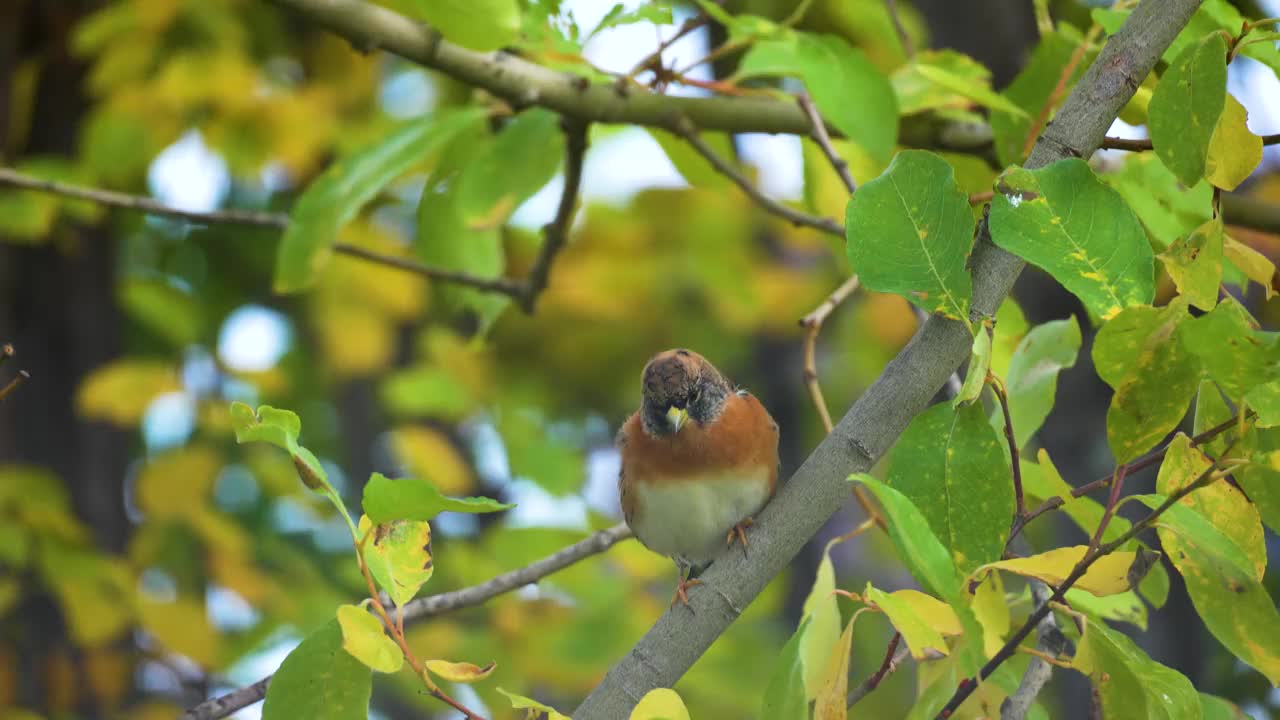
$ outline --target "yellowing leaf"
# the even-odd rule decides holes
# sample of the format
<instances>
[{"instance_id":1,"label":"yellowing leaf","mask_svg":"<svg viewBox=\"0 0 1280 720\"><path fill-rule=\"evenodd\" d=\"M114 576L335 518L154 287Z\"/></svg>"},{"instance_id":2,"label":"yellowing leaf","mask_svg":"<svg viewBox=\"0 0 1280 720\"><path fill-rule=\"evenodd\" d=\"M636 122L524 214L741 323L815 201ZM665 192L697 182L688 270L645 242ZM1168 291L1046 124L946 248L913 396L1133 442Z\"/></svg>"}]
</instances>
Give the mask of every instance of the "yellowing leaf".
<instances>
[{"instance_id":1,"label":"yellowing leaf","mask_svg":"<svg viewBox=\"0 0 1280 720\"><path fill-rule=\"evenodd\" d=\"M828 543L816 573L814 583L803 607L803 617L809 619L808 629L800 641L799 653L802 666L805 698L810 699L816 697L822 685L831 649L839 637L841 617L836 597L833 593L836 586L834 569L830 556L830 547L838 542L838 538Z\"/></svg>"},{"instance_id":2,"label":"yellowing leaf","mask_svg":"<svg viewBox=\"0 0 1280 720\"><path fill-rule=\"evenodd\" d=\"M847 695L850 658L853 628L858 616L856 612L846 625L838 643L833 646L824 677L815 700L813 720L847 720Z\"/></svg>"},{"instance_id":3,"label":"yellowing leaf","mask_svg":"<svg viewBox=\"0 0 1280 720\"><path fill-rule=\"evenodd\" d=\"M950 650L943 638L944 628L951 635L961 634L961 626L953 610L944 603L917 591L903 590L890 594L877 589L868 584L864 597L887 615L890 621L902 636L915 659L922 660L934 654L948 655Z\"/></svg>"},{"instance_id":4,"label":"yellowing leaf","mask_svg":"<svg viewBox=\"0 0 1280 720\"><path fill-rule=\"evenodd\" d=\"M680 697L674 690L667 688L657 688L648 692L635 707L630 715L628 720L690 720L689 712Z\"/></svg>"},{"instance_id":5,"label":"yellowing leaf","mask_svg":"<svg viewBox=\"0 0 1280 720\"><path fill-rule=\"evenodd\" d=\"M364 546L364 557L371 573L380 587L388 593L396 605L403 605L414 597L423 584L429 580L434 571L431 547L431 530L427 521L395 521L374 527L367 516L361 516L358 531L361 537L369 537Z\"/></svg>"},{"instance_id":6,"label":"yellowing leaf","mask_svg":"<svg viewBox=\"0 0 1280 720\"><path fill-rule=\"evenodd\" d=\"M1034 577L1054 586L1058 585L1068 576L1083 557L1088 548L1084 545L1058 548L1029 557L1004 560L982 566L973 575L989 569L999 569L1029 577ZM1124 592L1130 588L1127 574L1136 554L1131 551L1116 551L1097 560L1073 586L1100 596Z\"/></svg>"},{"instance_id":7,"label":"yellowing leaf","mask_svg":"<svg viewBox=\"0 0 1280 720\"><path fill-rule=\"evenodd\" d=\"M994 656L1002 646L1010 625L1010 617L1009 606L1005 599L1002 579L999 573L992 573L977 587L973 604L974 612L983 628L983 646L985 654L989 658Z\"/></svg>"},{"instance_id":8,"label":"yellowing leaf","mask_svg":"<svg viewBox=\"0 0 1280 720\"><path fill-rule=\"evenodd\" d=\"M491 662L482 667L471 663L463 662L453 662L441 660L426 660L425 665L430 672L446 680L453 682L469 683L481 680L489 676L496 667L496 663Z\"/></svg>"},{"instance_id":9,"label":"yellowing leaf","mask_svg":"<svg viewBox=\"0 0 1280 720\"><path fill-rule=\"evenodd\" d=\"M183 516L205 508L205 502L222 463L220 455L210 448L202 445L192 445L170 451L149 459L140 471L136 483L138 503L143 511L161 517Z\"/></svg>"},{"instance_id":10,"label":"yellowing leaf","mask_svg":"<svg viewBox=\"0 0 1280 720\"><path fill-rule=\"evenodd\" d=\"M83 380L76 394L76 411L87 419L107 421L123 427L135 426L141 419L152 400L163 393L177 391L180 387L174 367L168 361L124 358L98 367Z\"/></svg>"},{"instance_id":11,"label":"yellowing leaf","mask_svg":"<svg viewBox=\"0 0 1280 720\"><path fill-rule=\"evenodd\" d=\"M1268 300L1276 294L1276 267L1266 256L1249 246L1234 239L1226 234L1223 239L1223 250L1225 258L1250 279L1259 284L1263 289Z\"/></svg>"},{"instance_id":12,"label":"yellowing leaf","mask_svg":"<svg viewBox=\"0 0 1280 720\"><path fill-rule=\"evenodd\" d=\"M218 665L221 654L221 640L216 630L210 623L203 603L191 597L180 596L171 602L158 601L143 592L138 599L139 620L142 626L167 648L190 658L203 667L214 667Z\"/></svg>"},{"instance_id":13,"label":"yellowing leaf","mask_svg":"<svg viewBox=\"0 0 1280 720\"><path fill-rule=\"evenodd\" d=\"M1225 190L1233 190L1248 177L1261 162L1263 145L1261 138L1249 131L1246 123L1248 112L1232 95L1227 94L1224 108L1210 139L1206 160L1205 177L1214 185Z\"/></svg>"},{"instance_id":14,"label":"yellowing leaf","mask_svg":"<svg viewBox=\"0 0 1280 720\"><path fill-rule=\"evenodd\" d=\"M406 476L428 479L445 495L457 495L472 492L475 487L475 479L470 466L444 434L426 427L406 425L396 429L392 435L392 448L399 459L404 463Z\"/></svg>"},{"instance_id":15,"label":"yellowing leaf","mask_svg":"<svg viewBox=\"0 0 1280 720\"><path fill-rule=\"evenodd\" d=\"M100 645L115 638L128 627L135 616L134 597L135 578L125 563L115 558L49 544L41 548L41 570L46 582L52 586L70 627L72 636L79 644L87 646Z\"/></svg>"},{"instance_id":16,"label":"yellowing leaf","mask_svg":"<svg viewBox=\"0 0 1280 720\"><path fill-rule=\"evenodd\" d=\"M342 646L345 651L371 669L379 672L390 673L398 671L403 664L404 656L394 641L386 635L382 622L363 608L349 604L343 604L337 610L337 620L342 632Z\"/></svg>"},{"instance_id":17,"label":"yellowing leaf","mask_svg":"<svg viewBox=\"0 0 1280 720\"><path fill-rule=\"evenodd\" d=\"M508 698L513 709L527 709L547 714L547 720L572 720L567 716L558 712L553 708L544 704L523 696L509 692L499 687L497 691Z\"/></svg>"},{"instance_id":18,"label":"yellowing leaf","mask_svg":"<svg viewBox=\"0 0 1280 720\"><path fill-rule=\"evenodd\" d=\"M320 354L340 377L357 377L371 374L386 367L390 363L396 342L396 328L382 316L358 304L344 303L324 303L315 314L316 338L320 341Z\"/></svg>"}]
</instances>

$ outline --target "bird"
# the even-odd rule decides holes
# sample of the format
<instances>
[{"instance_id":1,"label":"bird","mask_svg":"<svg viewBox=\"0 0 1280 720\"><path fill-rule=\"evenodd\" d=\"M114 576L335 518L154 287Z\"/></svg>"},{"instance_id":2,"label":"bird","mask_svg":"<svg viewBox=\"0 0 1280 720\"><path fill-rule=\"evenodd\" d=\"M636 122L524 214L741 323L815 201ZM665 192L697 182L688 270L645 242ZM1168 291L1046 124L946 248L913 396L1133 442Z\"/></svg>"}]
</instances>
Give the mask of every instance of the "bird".
<instances>
[{"instance_id":1,"label":"bird","mask_svg":"<svg viewBox=\"0 0 1280 720\"><path fill-rule=\"evenodd\" d=\"M617 434L616 442L621 458L619 490L624 519L637 539L651 551L674 559L679 575L673 605L678 601L688 606L688 589L701 582L697 577L738 539L746 552L748 526L776 492L779 469L778 453L779 427L762 404L751 393L734 387L706 358L690 350L679 348L660 352L649 360L642 373L642 399L639 409L629 416Z\"/></svg>"}]
</instances>

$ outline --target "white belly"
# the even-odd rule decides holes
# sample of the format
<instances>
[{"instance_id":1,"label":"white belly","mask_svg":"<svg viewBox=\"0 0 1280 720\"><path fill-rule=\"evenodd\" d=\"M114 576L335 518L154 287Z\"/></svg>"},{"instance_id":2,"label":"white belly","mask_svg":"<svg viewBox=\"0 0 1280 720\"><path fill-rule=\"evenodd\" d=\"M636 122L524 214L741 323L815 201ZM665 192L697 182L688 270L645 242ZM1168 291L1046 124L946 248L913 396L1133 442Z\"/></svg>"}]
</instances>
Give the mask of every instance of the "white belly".
<instances>
[{"instance_id":1,"label":"white belly","mask_svg":"<svg viewBox=\"0 0 1280 720\"><path fill-rule=\"evenodd\" d=\"M748 478L741 475L712 477L700 480L658 485L635 483L637 510L630 525L638 539L651 550L664 555L683 558L694 564L704 564L725 551L728 531L745 518L756 514L768 500L768 472L762 469Z\"/></svg>"}]
</instances>

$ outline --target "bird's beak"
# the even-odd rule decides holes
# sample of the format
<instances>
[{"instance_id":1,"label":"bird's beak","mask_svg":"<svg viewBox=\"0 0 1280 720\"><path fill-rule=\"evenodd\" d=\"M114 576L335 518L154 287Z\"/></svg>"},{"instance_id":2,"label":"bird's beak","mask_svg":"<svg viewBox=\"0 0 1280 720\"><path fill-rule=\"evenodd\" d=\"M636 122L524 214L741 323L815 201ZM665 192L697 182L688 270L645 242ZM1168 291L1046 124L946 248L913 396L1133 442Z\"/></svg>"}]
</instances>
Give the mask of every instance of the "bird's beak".
<instances>
[{"instance_id":1,"label":"bird's beak","mask_svg":"<svg viewBox=\"0 0 1280 720\"><path fill-rule=\"evenodd\" d=\"M688 414L686 409L672 406L668 410L666 414L667 421L671 427L673 432L678 432L688 420Z\"/></svg>"}]
</instances>

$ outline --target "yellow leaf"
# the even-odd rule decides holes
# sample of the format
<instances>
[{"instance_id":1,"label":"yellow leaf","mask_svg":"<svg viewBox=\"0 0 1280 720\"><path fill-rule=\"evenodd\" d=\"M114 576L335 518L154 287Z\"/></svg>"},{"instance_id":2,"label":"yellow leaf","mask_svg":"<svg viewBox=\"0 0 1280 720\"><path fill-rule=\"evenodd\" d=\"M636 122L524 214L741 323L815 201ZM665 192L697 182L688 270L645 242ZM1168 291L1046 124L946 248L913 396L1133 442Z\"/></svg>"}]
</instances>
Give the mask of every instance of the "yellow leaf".
<instances>
[{"instance_id":1,"label":"yellow leaf","mask_svg":"<svg viewBox=\"0 0 1280 720\"><path fill-rule=\"evenodd\" d=\"M975 576L988 569L999 569L1029 577L1034 577L1054 586L1059 585L1072 571L1088 550L1085 545L1058 548L1026 558L1018 558L991 563L978 568L972 575ZM1130 588L1127 574L1136 554L1131 551L1116 551L1094 562L1084 576L1075 583L1075 587L1099 596L1110 595L1126 591Z\"/></svg>"},{"instance_id":2,"label":"yellow leaf","mask_svg":"<svg viewBox=\"0 0 1280 720\"><path fill-rule=\"evenodd\" d=\"M822 685L831 648L839 639L841 618L837 600L833 592L836 587L834 567L830 555L831 547L841 540L837 537L827 544L812 587L803 607L803 617L808 620L808 629L801 638L799 649L806 700L816 697Z\"/></svg>"},{"instance_id":3,"label":"yellow leaf","mask_svg":"<svg viewBox=\"0 0 1280 720\"><path fill-rule=\"evenodd\" d=\"M406 475L429 480L445 495L464 495L472 492L476 487L470 464L464 460L458 451L445 435L430 428L417 426L402 426L392 433L392 446L395 453L405 465Z\"/></svg>"},{"instance_id":4,"label":"yellow leaf","mask_svg":"<svg viewBox=\"0 0 1280 720\"><path fill-rule=\"evenodd\" d=\"M133 590L135 579L125 563L115 558L78 550L58 549L51 546L43 548L41 557L42 571L54 589L75 639L80 645L95 646L112 640L125 630L134 619Z\"/></svg>"},{"instance_id":5,"label":"yellow leaf","mask_svg":"<svg viewBox=\"0 0 1280 720\"><path fill-rule=\"evenodd\" d=\"M431 673L451 682L469 683L481 680L489 676L496 667L496 663L491 662L482 667L471 663L463 662L453 662L442 660L428 660L424 664Z\"/></svg>"},{"instance_id":6,"label":"yellow leaf","mask_svg":"<svg viewBox=\"0 0 1280 720\"><path fill-rule=\"evenodd\" d=\"M149 459L138 475L136 488L139 505L144 512L161 517L184 516L203 508L208 495L222 465L221 456L208 446L192 445L170 451Z\"/></svg>"},{"instance_id":7,"label":"yellow leaf","mask_svg":"<svg viewBox=\"0 0 1280 720\"><path fill-rule=\"evenodd\" d=\"M1243 550L1254 567L1256 579L1262 580L1267 564L1266 548L1263 528L1258 508L1237 489L1224 480L1218 480L1183 497L1179 502L1191 508L1204 517ZM1156 492L1168 495L1191 482L1212 466L1212 461L1197 448L1193 447L1185 434L1179 433L1170 443L1158 474Z\"/></svg>"},{"instance_id":8,"label":"yellow leaf","mask_svg":"<svg viewBox=\"0 0 1280 720\"><path fill-rule=\"evenodd\" d=\"M544 704L523 696L509 692L499 687L497 691L508 698L513 709L527 709L547 714L547 720L572 720L567 716L558 712L553 708Z\"/></svg>"},{"instance_id":9,"label":"yellow leaf","mask_svg":"<svg viewBox=\"0 0 1280 720\"><path fill-rule=\"evenodd\" d=\"M364 557L371 573L379 585L386 591L397 606L401 606L413 598L417 592L431 577L434 571L434 565L431 547L431 530L428 522L402 520L383 524L373 527L368 517L362 515L359 521L358 531L362 537L370 535L364 547Z\"/></svg>"},{"instance_id":10,"label":"yellow leaf","mask_svg":"<svg viewBox=\"0 0 1280 720\"><path fill-rule=\"evenodd\" d=\"M876 589L868 583L864 597L869 604L873 604L886 614L893 625L902 636L915 659L921 660L936 654L947 655L950 651L939 629L934 626L940 624L956 634L960 633L960 622L948 605L917 591L904 590L891 594Z\"/></svg>"},{"instance_id":11,"label":"yellow leaf","mask_svg":"<svg viewBox=\"0 0 1280 720\"><path fill-rule=\"evenodd\" d=\"M991 573L979 586L975 594L973 610L983 628L983 645L985 654L989 658L994 656L1003 645L1005 634L1009 631L1010 619L1009 607L1004 596L1003 582L999 573Z\"/></svg>"},{"instance_id":12,"label":"yellow leaf","mask_svg":"<svg viewBox=\"0 0 1280 720\"><path fill-rule=\"evenodd\" d=\"M674 690L667 688L658 688L648 692L635 707L630 715L628 720L690 720L689 712L680 697Z\"/></svg>"},{"instance_id":13,"label":"yellow leaf","mask_svg":"<svg viewBox=\"0 0 1280 720\"><path fill-rule=\"evenodd\" d=\"M1262 286L1268 300L1276 294L1276 267L1267 257L1250 246L1236 240L1228 235L1224 235L1224 257L1250 279Z\"/></svg>"},{"instance_id":14,"label":"yellow leaf","mask_svg":"<svg viewBox=\"0 0 1280 720\"><path fill-rule=\"evenodd\" d=\"M337 619L342 632L344 650L366 666L378 672L391 673L398 671L403 664L404 656L394 641L385 634L382 622L364 609L356 605L344 604L337 609Z\"/></svg>"},{"instance_id":15,"label":"yellow leaf","mask_svg":"<svg viewBox=\"0 0 1280 720\"><path fill-rule=\"evenodd\" d=\"M203 668L217 667L222 654L221 639L210 623L203 603L193 598L180 596L169 602L160 601L145 593L139 593L138 599L140 624L163 645L170 650L189 657Z\"/></svg>"},{"instance_id":16,"label":"yellow leaf","mask_svg":"<svg viewBox=\"0 0 1280 720\"><path fill-rule=\"evenodd\" d=\"M1205 176L1211 184L1226 190L1233 190L1250 175L1261 162L1263 145L1261 138L1248 130L1247 123L1247 110L1229 93L1224 108L1212 135L1208 149Z\"/></svg>"},{"instance_id":17,"label":"yellow leaf","mask_svg":"<svg viewBox=\"0 0 1280 720\"><path fill-rule=\"evenodd\" d=\"M76 403L77 411L87 419L103 420L125 427L137 425L153 399L164 393L180 390L176 372L171 364L166 361L125 358L98 367L83 380L77 392Z\"/></svg>"},{"instance_id":18,"label":"yellow leaf","mask_svg":"<svg viewBox=\"0 0 1280 720\"><path fill-rule=\"evenodd\" d=\"M119 707L133 686L132 682L136 659L126 651L118 648L105 647L89 649L85 652L83 657L85 677L94 697L106 707Z\"/></svg>"},{"instance_id":19,"label":"yellow leaf","mask_svg":"<svg viewBox=\"0 0 1280 720\"><path fill-rule=\"evenodd\" d=\"M367 375L384 368L389 362L395 347L395 328L386 318L360 305L344 303L324 303L318 308L314 322L321 347L319 352L340 377L353 377Z\"/></svg>"},{"instance_id":20,"label":"yellow leaf","mask_svg":"<svg viewBox=\"0 0 1280 720\"><path fill-rule=\"evenodd\" d=\"M847 697L849 666L853 629L857 616L856 612L846 625L839 641L833 647L823 680L815 700L814 720L847 720Z\"/></svg>"}]
</instances>

